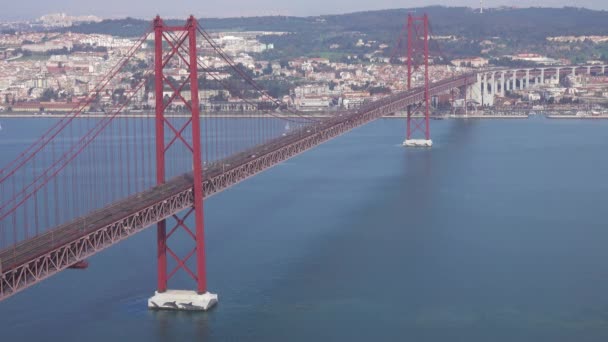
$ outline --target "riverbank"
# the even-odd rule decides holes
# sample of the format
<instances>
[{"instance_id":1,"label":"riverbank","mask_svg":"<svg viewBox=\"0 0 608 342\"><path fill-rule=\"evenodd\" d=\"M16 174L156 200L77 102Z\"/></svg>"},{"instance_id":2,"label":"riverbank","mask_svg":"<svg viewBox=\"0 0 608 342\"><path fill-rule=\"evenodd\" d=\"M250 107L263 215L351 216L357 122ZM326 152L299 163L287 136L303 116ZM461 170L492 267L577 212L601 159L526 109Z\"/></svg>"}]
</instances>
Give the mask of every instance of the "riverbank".
<instances>
[{"instance_id":1,"label":"riverbank","mask_svg":"<svg viewBox=\"0 0 608 342\"><path fill-rule=\"evenodd\" d=\"M287 119L302 118L321 118L333 116L334 115L320 114L305 114L301 115L272 113L260 114L238 114L234 113L220 114L210 114L202 113L201 117L220 118L283 118ZM65 118L69 113L48 114L44 115L27 113L0 113L0 118ZM120 118L154 118L156 114L130 113L124 113L114 116ZM100 113L84 113L79 115L75 118L102 118L111 116L111 115ZM186 113L168 113L164 116L175 118L188 118L191 116Z\"/></svg>"},{"instance_id":2,"label":"riverbank","mask_svg":"<svg viewBox=\"0 0 608 342\"><path fill-rule=\"evenodd\" d=\"M431 116L430 119L435 120L460 119L527 119L530 115L446 115L444 116ZM393 115L389 116L385 116L385 118L405 119L408 116L404 115ZM424 116L417 115L411 117L419 119L424 118Z\"/></svg>"},{"instance_id":3,"label":"riverbank","mask_svg":"<svg viewBox=\"0 0 608 342\"><path fill-rule=\"evenodd\" d=\"M300 115L290 114L286 115L284 114L269 113L265 114L202 114L201 117L216 118L228 118L232 119L247 118L270 118L287 119L310 118L325 118L334 116L336 114L304 114ZM431 116L430 118L434 120L457 119L527 119L528 115L456 115L454 116ZM24 113L14 114L0 114L0 118L64 118L68 114L54 114L40 115ZM155 114L125 114L115 115L119 118L154 118ZM79 115L75 118L102 118L110 116L108 115L88 113ZM166 115L167 117L178 118L190 118L189 114L171 113ZM404 115L388 115L383 118L402 119L408 118ZM421 119L425 117L417 115L412 118Z\"/></svg>"},{"instance_id":4,"label":"riverbank","mask_svg":"<svg viewBox=\"0 0 608 342\"><path fill-rule=\"evenodd\" d=\"M547 118L552 119L590 119L594 120L603 119L608 119L608 115L585 116L569 115L546 115Z\"/></svg>"}]
</instances>

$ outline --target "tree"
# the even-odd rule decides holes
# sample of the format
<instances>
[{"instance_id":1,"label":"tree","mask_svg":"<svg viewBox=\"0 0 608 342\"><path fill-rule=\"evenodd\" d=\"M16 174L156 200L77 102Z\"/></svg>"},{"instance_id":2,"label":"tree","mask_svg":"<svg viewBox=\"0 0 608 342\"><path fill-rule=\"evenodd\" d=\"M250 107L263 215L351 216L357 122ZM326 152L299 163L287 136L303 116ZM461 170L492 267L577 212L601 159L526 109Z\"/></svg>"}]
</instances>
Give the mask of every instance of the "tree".
<instances>
[{"instance_id":1,"label":"tree","mask_svg":"<svg viewBox=\"0 0 608 342\"><path fill-rule=\"evenodd\" d=\"M266 75L271 75L273 73L273 69L271 63L269 62L265 68L263 70L263 74Z\"/></svg>"},{"instance_id":2,"label":"tree","mask_svg":"<svg viewBox=\"0 0 608 342\"><path fill-rule=\"evenodd\" d=\"M381 86L376 86L378 87L372 87L369 89L370 95L383 94L387 94L391 93L391 90L389 88Z\"/></svg>"},{"instance_id":3,"label":"tree","mask_svg":"<svg viewBox=\"0 0 608 342\"><path fill-rule=\"evenodd\" d=\"M275 103L267 101L262 101L264 102L259 102L257 105L257 109L260 111L269 110L273 110L277 107Z\"/></svg>"},{"instance_id":4,"label":"tree","mask_svg":"<svg viewBox=\"0 0 608 342\"><path fill-rule=\"evenodd\" d=\"M125 89L123 88L117 88L112 91L112 95L111 95L113 103L115 104L124 103L126 100L127 102L127 97L125 95Z\"/></svg>"},{"instance_id":5,"label":"tree","mask_svg":"<svg viewBox=\"0 0 608 342\"><path fill-rule=\"evenodd\" d=\"M52 89L50 88L48 88L44 90L40 98L41 101L46 102L53 100L55 100L58 98L58 94Z\"/></svg>"},{"instance_id":6,"label":"tree","mask_svg":"<svg viewBox=\"0 0 608 342\"><path fill-rule=\"evenodd\" d=\"M228 100L228 98L223 91L219 91L217 95L211 96L210 99L212 101L220 102L224 102Z\"/></svg>"}]
</instances>

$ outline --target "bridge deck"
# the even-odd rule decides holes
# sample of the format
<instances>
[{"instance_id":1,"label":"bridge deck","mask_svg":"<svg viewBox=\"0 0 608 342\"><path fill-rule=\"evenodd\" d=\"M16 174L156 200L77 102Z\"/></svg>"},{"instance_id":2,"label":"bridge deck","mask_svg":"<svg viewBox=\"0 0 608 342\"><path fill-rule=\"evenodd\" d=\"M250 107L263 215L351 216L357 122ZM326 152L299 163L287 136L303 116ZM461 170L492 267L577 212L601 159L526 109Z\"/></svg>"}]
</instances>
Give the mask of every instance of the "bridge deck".
<instances>
[{"instance_id":1,"label":"bridge deck","mask_svg":"<svg viewBox=\"0 0 608 342\"><path fill-rule=\"evenodd\" d=\"M42 234L19 243L12 248L0 251L0 273L8 271L45 253L49 250L66 244L118 221L135 212L139 211L163 200L187 190L192 187L192 173L169 179L165 184L157 186L113 203L108 206L90 213L65 224L56 227ZM249 160L260 157L269 152L274 151L329 127L348 118L352 113L343 113L344 118L340 117L328 118L313 127L307 127L237 154L205 168L203 175L204 182L208 182L221 174L244 164ZM220 192L215 190L212 194Z\"/></svg>"},{"instance_id":2,"label":"bridge deck","mask_svg":"<svg viewBox=\"0 0 608 342\"><path fill-rule=\"evenodd\" d=\"M188 182L187 177L182 176L174 179L167 183L142 192L119 201L99 210L94 211L87 215L52 229L40 235L21 242L11 248L0 252L0 271L5 272L21 264L37 257L49 250L63 245L119 220L133 212L143 209L192 185L192 181Z\"/></svg>"}]
</instances>

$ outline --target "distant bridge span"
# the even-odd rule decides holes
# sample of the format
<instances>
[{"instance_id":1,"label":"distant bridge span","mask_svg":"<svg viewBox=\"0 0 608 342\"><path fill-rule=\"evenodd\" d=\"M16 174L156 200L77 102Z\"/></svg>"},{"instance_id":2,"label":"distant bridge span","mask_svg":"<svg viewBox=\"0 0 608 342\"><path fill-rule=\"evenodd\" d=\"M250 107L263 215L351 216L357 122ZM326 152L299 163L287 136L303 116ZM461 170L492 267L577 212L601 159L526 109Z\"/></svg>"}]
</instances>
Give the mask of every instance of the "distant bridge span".
<instances>
[{"instance_id":1,"label":"distant bridge span","mask_svg":"<svg viewBox=\"0 0 608 342\"><path fill-rule=\"evenodd\" d=\"M560 79L570 75L574 76L583 74L588 75L605 75L607 70L607 66L603 64L596 64L594 65L569 65L508 68L491 68L478 70L476 74L477 81L471 92L473 99L479 103L492 106L494 103L494 96L499 95L504 97L507 92L525 89L533 85L541 85L551 82L553 85L559 83Z\"/></svg>"}]
</instances>

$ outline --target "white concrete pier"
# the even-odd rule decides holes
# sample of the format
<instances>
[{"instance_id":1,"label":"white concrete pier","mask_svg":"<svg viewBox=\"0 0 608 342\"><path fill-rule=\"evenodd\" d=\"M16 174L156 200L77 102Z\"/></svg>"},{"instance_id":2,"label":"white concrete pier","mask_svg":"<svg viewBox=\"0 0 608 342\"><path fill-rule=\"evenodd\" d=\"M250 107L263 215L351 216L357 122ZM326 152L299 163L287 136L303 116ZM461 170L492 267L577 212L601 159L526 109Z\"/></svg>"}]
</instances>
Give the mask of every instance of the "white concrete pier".
<instances>
[{"instance_id":1,"label":"white concrete pier","mask_svg":"<svg viewBox=\"0 0 608 342\"><path fill-rule=\"evenodd\" d=\"M420 139L409 139L404 141L403 146L408 147L432 147L432 140Z\"/></svg>"},{"instance_id":2,"label":"white concrete pier","mask_svg":"<svg viewBox=\"0 0 608 342\"><path fill-rule=\"evenodd\" d=\"M169 310L192 311L206 311L218 303L218 295L209 293L199 294L195 291L175 290L168 290L161 293L155 291L155 295L148 300L148 308L158 310Z\"/></svg>"}]
</instances>

